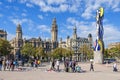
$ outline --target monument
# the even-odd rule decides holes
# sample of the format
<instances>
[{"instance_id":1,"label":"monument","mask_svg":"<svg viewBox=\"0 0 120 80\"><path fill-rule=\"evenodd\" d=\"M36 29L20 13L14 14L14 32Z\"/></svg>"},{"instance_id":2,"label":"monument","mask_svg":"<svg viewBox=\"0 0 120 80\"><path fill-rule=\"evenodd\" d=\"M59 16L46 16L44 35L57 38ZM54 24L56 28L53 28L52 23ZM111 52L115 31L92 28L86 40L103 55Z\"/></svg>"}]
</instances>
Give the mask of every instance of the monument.
<instances>
[{"instance_id":1,"label":"monument","mask_svg":"<svg viewBox=\"0 0 120 80\"><path fill-rule=\"evenodd\" d=\"M104 53L104 48L103 35L104 33L103 24L104 10L101 6L98 11L97 9L96 19L96 23L97 33L97 38L95 42L94 51L94 63L98 63L102 64L104 59L103 57Z\"/></svg>"}]
</instances>

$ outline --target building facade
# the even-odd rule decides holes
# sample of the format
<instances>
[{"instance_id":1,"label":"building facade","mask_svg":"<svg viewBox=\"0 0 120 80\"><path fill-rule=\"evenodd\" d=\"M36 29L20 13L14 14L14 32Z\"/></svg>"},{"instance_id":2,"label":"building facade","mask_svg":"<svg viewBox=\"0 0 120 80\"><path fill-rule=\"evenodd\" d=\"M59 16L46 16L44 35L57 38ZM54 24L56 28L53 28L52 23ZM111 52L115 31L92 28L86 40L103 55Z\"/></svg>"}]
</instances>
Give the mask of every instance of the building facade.
<instances>
[{"instance_id":1,"label":"building facade","mask_svg":"<svg viewBox=\"0 0 120 80\"><path fill-rule=\"evenodd\" d=\"M87 38L78 37L77 34L77 29L75 26L73 29L73 34L71 38L68 36L67 37L66 41L62 41L62 37L59 42L58 44L58 28L56 20L56 18L54 18L52 22L51 31L51 39L46 40L42 40L40 37L36 38L26 39L24 38L23 40L22 28L20 24L17 25L16 33L16 37L10 41L11 46L15 48L13 50L12 52L18 59L20 54L20 49L23 48L21 47L27 43L29 43L33 45L35 47L43 47L45 51L45 53L49 53L53 51L55 48L60 47L73 50L75 52L73 57L77 60L75 61L81 61L83 56L82 57L82 53L80 54L79 50L81 46L85 45L84 44L90 47L92 47L92 36L90 33Z\"/></svg>"},{"instance_id":2,"label":"building facade","mask_svg":"<svg viewBox=\"0 0 120 80\"><path fill-rule=\"evenodd\" d=\"M57 40L58 36L58 29L56 21L56 19L54 18L52 23L51 30L51 41L50 39L46 40L42 40L40 37L36 38L27 39L26 41L25 37L23 40L22 34L23 36L22 32L22 28L20 24L17 25L16 33L16 37L10 41L11 46L15 49L12 50L12 53L16 56L14 57L19 58L21 53L20 54L20 50L24 44L25 45L27 43L29 43L33 45L35 47L43 47L45 51L45 53L49 53L50 52L54 49L58 47L58 40L57 42L58 38Z\"/></svg>"},{"instance_id":3,"label":"building facade","mask_svg":"<svg viewBox=\"0 0 120 80\"><path fill-rule=\"evenodd\" d=\"M74 53L73 58L77 61L82 61L83 59L83 55L84 54L80 53L80 47L83 47L81 46L86 45L90 47L91 49L92 47L92 43L93 43L92 39L92 35L90 33L87 38L79 37L77 35L77 30L76 25L73 29L73 34L71 38L68 36L67 37L66 42L64 41L62 41L62 38L59 43L59 47L65 48L69 49L68 48L74 51Z\"/></svg>"},{"instance_id":4,"label":"building facade","mask_svg":"<svg viewBox=\"0 0 120 80\"><path fill-rule=\"evenodd\" d=\"M7 32L3 30L0 30L0 38L6 40L7 40Z\"/></svg>"}]
</instances>

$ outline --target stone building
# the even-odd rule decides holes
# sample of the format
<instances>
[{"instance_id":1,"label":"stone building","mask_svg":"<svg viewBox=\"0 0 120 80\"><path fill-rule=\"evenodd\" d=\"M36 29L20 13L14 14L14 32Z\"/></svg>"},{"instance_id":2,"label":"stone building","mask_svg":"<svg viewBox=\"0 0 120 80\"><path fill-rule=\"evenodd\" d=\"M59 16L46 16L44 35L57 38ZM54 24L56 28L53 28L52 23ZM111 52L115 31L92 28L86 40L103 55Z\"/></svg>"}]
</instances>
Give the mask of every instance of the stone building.
<instances>
[{"instance_id":1,"label":"stone building","mask_svg":"<svg viewBox=\"0 0 120 80\"><path fill-rule=\"evenodd\" d=\"M23 40L22 34L23 36L22 32L22 28L20 24L17 25L16 33L16 37L10 41L11 46L15 48L13 50L12 53L16 56L14 57L19 58L21 53L20 52L21 47L27 43L29 43L33 45L35 47L43 47L45 51L45 53L48 53L54 49L58 47L58 40L57 42L58 38L57 40L58 36L58 28L56 23L56 19L54 17L52 24L51 29L52 27L51 32L51 41L50 39L46 40L42 40L40 37L36 38L27 39L26 41L25 37Z\"/></svg>"},{"instance_id":2,"label":"stone building","mask_svg":"<svg viewBox=\"0 0 120 80\"><path fill-rule=\"evenodd\" d=\"M23 41L22 32L22 28L20 24L17 25L16 33L16 37L14 39L10 40L10 43L13 48L14 48L11 53L14 54L18 59L20 52L20 50L23 45Z\"/></svg>"},{"instance_id":3,"label":"stone building","mask_svg":"<svg viewBox=\"0 0 120 80\"><path fill-rule=\"evenodd\" d=\"M59 43L59 47L66 48L68 49L69 48L74 51L74 53L73 58L77 61L81 61L83 57L82 53L79 52L80 47L83 47L81 46L86 45L90 47L91 49L92 47L92 42L93 44L92 39L92 35L90 34L88 34L88 38L78 37L77 34L77 30L76 25L73 29L73 34L71 38L68 36L67 37L66 42L64 41L62 41L62 38Z\"/></svg>"},{"instance_id":4,"label":"stone building","mask_svg":"<svg viewBox=\"0 0 120 80\"><path fill-rule=\"evenodd\" d=\"M43 39L39 37L37 38L26 39L24 38L23 40L22 34L23 36L22 28L20 24L17 25L16 33L16 37L10 41L10 43L14 48L12 52L17 58L19 57L20 53L20 51L21 47L27 43L29 43L33 45L35 47L43 47L45 51L45 53L49 53L53 51L53 49L58 48L56 47L68 48L66 49L71 48L69 49L74 50L75 54L74 52L74 56L78 62L79 61L82 59L82 56L83 58L82 54L79 53L79 48L85 44L89 46L90 47L92 47L92 36L90 33L87 38L78 37L77 34L77 29L75 26L73 29L73 34L71 38L68 36L66 40L67 41L62 41L62 37L59 42L58 44L58 27L56 22L56 18L54 18L52 22L51 31L51 39L45 40L41 40Z\"/></svg>"},{"instance_id":5,"label":"stone building","mask_svg":"<svg viewBox=\"0 0 120 80\"><path fill-rule=\"evenodd\" d=\"M0 30L0 38L1 38L5 40L7 40L7 32L3 30Z\"/></svg>"}]
</instances>

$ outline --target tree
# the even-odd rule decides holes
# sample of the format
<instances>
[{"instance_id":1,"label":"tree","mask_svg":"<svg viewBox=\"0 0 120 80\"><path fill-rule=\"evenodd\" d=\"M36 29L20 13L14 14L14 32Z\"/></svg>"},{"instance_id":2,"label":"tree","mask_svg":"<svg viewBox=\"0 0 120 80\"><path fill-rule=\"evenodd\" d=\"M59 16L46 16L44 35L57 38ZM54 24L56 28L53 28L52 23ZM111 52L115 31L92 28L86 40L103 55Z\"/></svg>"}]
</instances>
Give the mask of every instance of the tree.
<instances>
[{"instance_id":1,"label":"tree","mask_svg":"<svg viewBox=\"0 0 120 80\"><path fill-rule=\"evenodd\" d=\"M71 60L74 53L74 51L70 48L72 47L68 47L66 50L65 55L65 59L67 57L71 59L69 60Z\"/></svg>"},{"instance_id":2,"label":"tree","mask_svg":"<svg viewBox=\"0 0 120 80\"><path fill-rule=\"evenodd\" d=\"M109 53L112 58L116 58L120 59L120 44L119 44L114 47L110 49L109 48Z\"/></svg>"},{"instance_id":3,"label":"tree","mask_svg":"<svg viewBox=\"0 0 120 80\"><path fill-rule=\"evenodd\" d=\"M30 57L34 56L35 52L35 48L29 43L27 43L22 47L21 52L21 54L24 56L26 56L30 58Z\"/></svg>"},{"instance_id":4,"label":"tree","mask_svg":"<svg viewBox=\"0 0 120 80\"><path fill-rule=\"evenodd\" d=\"M51 54L51 56L55 59L61 59L63 55L62 54L62 48L56 48L56 50L55 48Z\"/></svg>"},{"instance_id":5,"label":"tree","mask_svg":"<svg viewBox=\"0 0 120 80\"><path fill-rule=\"evenodd\" d=\"M0 39L0 56L5 56L10 54L12 48L10 44L7 40Z\"/></svg>"},{"instance_id":6,"label":"tree","mask_svg":"<svg viewBox=\"0 0 120 80\"><path fill-rule=\"evenodd\" d=\"M85 44L83 45L79 48L79 50L80 54L84 55L82 56L84 60L87 60L93 58L93 51L91 47Z\"/></svg>"},{"instance_id":7,"label":"tree","mask_svg":"<svg viewBox=\"0 0 120 80\"><path fill-rule=\"evenodd\" d=\"M39 58L39 57L43 58L41 57L46 57L46 55L44 51L44 48L40 47L38 47L37 49L36 47L36 52L35 56Z\"/></svg>"},{"instance_id":8,"label":"tree","mask_svg":"<svg viewBox=\"0 0 120 80\"><path fill-rule=\"evenodd\" d=\"M104 58L112 58L112 57L109 53L109 49L105 49L104 52Z\"/></svg>"},{"instance_id":9,"label":"tree","mask_svg":"<svg viewBox=\"0 0 120 80\"><path fill-rule=\"evenodd\" d=\"M62 57L66 58L64 57L68 57L72 56L73 52L70 50L63 48L57 48L52 52L51 56L54 58L62 59Z\"/></svg>"}]
</instances>

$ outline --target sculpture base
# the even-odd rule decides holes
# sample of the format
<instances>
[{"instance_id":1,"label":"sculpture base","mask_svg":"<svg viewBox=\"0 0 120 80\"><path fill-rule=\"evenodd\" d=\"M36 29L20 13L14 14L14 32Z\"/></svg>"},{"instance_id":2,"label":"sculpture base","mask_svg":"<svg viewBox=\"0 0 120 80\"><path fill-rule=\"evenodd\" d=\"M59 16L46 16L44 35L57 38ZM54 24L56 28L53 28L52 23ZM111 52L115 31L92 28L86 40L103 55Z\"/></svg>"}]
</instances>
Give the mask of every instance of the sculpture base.
<instances>
[{"instance_id":1,"label":"sculpture base","mask_svg":"<svg viewBox=\"0 0 120 80\"><path fill-rule=\"evenodd\" d=\"M100 51L94 51L94 63L103 64L103 53Z\"/></svg>"}]
</instances>

